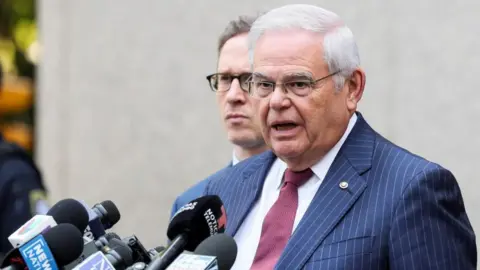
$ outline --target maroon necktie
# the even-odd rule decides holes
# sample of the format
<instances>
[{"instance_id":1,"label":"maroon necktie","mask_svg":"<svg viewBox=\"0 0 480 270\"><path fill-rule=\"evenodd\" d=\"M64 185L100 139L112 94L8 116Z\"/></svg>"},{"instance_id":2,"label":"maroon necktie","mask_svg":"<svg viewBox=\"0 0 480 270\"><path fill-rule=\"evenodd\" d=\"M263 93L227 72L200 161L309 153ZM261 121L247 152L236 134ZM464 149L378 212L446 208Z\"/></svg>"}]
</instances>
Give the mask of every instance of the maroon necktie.
<instances>
[{"instance_id":1,"label":"maroon necktie","mask_svg":"<svg viewBox=\"0 0 480 270\"><path fill-rule=\"evenodd\" d=\"M284 183L280 191L278 198L268 212L263 222L262 230L260 239L251 269L252 270L262 270L273 269L288 241L291 235L298 205L298 188L306 182L314 173L309 169L300 172L296 172L286 169L284 177Z\"/></svg>"}]
</instances>

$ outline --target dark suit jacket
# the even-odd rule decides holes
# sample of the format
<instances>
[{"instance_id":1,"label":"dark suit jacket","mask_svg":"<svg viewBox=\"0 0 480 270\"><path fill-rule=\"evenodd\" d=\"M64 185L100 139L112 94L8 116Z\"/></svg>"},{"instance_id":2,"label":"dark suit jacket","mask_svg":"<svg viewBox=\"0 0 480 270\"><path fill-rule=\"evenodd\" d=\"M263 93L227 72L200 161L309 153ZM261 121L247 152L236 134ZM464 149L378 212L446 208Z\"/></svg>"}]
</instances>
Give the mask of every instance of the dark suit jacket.
<instances>
[{"instance_id":1,"label":"dark suit jacket","mask_svg":"<svg viewBox=\"0 0 480 270\"><path fill-rule=\"evenodd\" d=\"M277 264L275 269L353 269L357 270L394 269L446 269L476 269L477 256L475 235L466 213L460 189L456 180L450 171L393 144L374 131L358 112L358 120L334 161L308 209L290 239ZM204 194L216 194L223 200L227 214L226 233L233 237L261 193L264 180L276 156L268 151L222 171L208 178ZM339 188L342 181L348 182L348 188Z\"/></svg>"},{"instance_id":2,"label":"dark suit jacket","mask_svg":"<svg viewBox=\"0 0 480 270\"><path fill-rule=\"evenodd\" d=\"M192 186L180 195L177 197L172 206L170 218L172 218L179 208L185 205L191 201L198 198L202 196L205 190L205 188L207 184L208 179L205 179L201 181ZM227 167L217 172L218 173L216 174L224 172L222 171L232 166L231 162Z\"/></svg>"}]
</instances>

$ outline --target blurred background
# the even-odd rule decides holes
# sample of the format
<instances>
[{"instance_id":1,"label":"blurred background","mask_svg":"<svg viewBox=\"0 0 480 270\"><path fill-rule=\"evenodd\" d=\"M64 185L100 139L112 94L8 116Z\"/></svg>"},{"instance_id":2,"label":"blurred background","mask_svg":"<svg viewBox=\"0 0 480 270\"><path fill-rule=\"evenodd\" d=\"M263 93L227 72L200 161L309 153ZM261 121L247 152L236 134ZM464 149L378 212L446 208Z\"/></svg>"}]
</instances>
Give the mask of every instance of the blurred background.
<instances>
[{"instance_id":1,"label":"blurred background","mask_svg":"<svg viewBox=\"0 0 480 270\"><path fill-rule=\"evenodd\" d=\"M232 150L221 125L213 93L209 89L205 76L215 71L217 38L229 20L243 14L252 14L285 4L300 2L287 0L201 1L50 0L46 1L18 0L0 0L0 59L8 74L0 100L1 131L8 140L15 141L33 153L43 172L52 204L65 197L81 198L91 205L109 198L116 203L123 217L114 229L121 235L136 234L148 248L165 243L169 212L175 197L186 188L226 165L230 161ZM435 0L414 1L346 0L332 1L318 0L301 2L320 5L339 14L351 28L356 36L367 77L367 83L360 110L375 129L393 142L452 170L461 186L469 216L478 235L480 231L480 197L476 194L480 144L480 92L477 88L480 65L480 37L478 33L480 0L457 1Z\"/></svg>"},{"instance_id":2,"label":"blurred background","mask_svg":"<svg viewBox=\"0 0 480 270\"><path fill-rule=\"evenodd\" d=\"M36 7L35 1L31 0L2 0L0 3L0 60L5 74L4 84L0 96L0 130L5 139L12 141L17 143L31 153L34 149L35 129L34 117L35 101L35 71L38 63L39 51L39 44L37 36Z\"/></svg>"}]
</instances>

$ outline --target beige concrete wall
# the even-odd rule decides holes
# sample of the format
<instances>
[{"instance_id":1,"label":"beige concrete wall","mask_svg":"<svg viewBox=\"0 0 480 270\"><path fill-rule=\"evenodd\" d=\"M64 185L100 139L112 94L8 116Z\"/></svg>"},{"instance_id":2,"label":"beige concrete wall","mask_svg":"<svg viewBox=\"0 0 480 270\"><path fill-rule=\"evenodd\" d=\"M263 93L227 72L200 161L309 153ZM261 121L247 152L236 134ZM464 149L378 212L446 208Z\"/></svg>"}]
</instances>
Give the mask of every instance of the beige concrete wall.
<instances>
[{"instance_id":1,"label":"beige concrete wall","mask_svg":"<svg viewBox=\"0 0 480 270\"><path fill-rule=\"evenodd\" d=\"M38 137L39 149L37 158L44 170L54 201L67 197L82 198L91 204L107 199L113 200L121 210L122 218L116 229L121 235L136 233L148 247L165 243L165 233L171 204L177 194L193 183L227 164L231 157L231 148L225 139L214 100L204 77L215 69L216 39L228 20L240 14L248 14L296 1L264 0L225 1L215 0L201 1L49 0L39 2L40 29L44 52L39 75ZM356 35L367 76L367 88L360 108L372 126L392 141L451 169L457 177L465 197L468 212L476 230L480 231L480 200L477 194L480 139L480 91L477 86L480 67L480 37L478 33L480 1L474 0L457 1L435 0L415 1L349 0L329 1L302 1L322 5L341 15Z\"/></svg>"}]
</instances>

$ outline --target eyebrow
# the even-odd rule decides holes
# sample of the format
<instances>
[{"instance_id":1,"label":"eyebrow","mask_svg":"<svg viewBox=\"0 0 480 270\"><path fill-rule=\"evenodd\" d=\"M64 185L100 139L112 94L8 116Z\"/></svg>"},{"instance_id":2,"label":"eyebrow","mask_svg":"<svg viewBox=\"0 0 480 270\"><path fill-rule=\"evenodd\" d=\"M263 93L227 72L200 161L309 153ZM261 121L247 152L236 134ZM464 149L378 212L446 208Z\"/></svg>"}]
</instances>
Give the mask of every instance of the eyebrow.
<instances>
[{"instance_id":1,"label":"eyebrow","mask_svg":"<svg viewBox=\"0 0 480 270\"><path fill-rule=\"evenodd\" d=\"M283 76L282 81L296 80L300 79L313 80L313 76L311 73L307 72L293 72L291 73L287 73L287 74ZM266 79L264 80L274 81L271 77L258 72L254 72L253 74L252 72L252 76L256 77L260 79Z\"/></svg>"},{"instance_id":2,"label":"eyebrow","mask_svg":"<svg viewBox=\"0 0 480 270\"><path fill-rule=\"evenodd\" d=\"M252 77L258 77L258 78L267 80L272 81L272 78L268 76L258 72L253 72L252 75Z\"/></svg>"},{"instance_id":3,"label":"eyebrow","mask_svg":"<svg viewBox=\"0 0 480 270\"><path fill-rule=\"evenodd\" d=\"M283 78L283 81L286 81L294 79L300 79L313 80L313 76L311 73L307 72L292 72L294 73L290 73L286 74Z\"/></svg>"}]
</instances>

